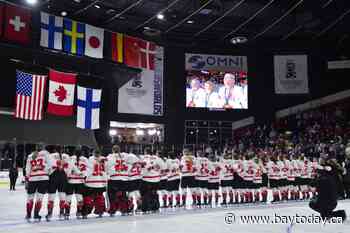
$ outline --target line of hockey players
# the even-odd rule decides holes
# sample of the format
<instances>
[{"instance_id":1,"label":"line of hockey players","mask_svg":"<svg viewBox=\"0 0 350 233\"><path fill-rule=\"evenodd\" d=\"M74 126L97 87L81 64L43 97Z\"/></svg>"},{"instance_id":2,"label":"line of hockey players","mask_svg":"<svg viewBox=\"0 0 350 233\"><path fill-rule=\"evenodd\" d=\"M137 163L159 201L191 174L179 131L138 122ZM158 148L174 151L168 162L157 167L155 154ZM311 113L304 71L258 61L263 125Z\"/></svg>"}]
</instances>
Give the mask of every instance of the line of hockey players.
<instances>
[{"instance_id":1,"label":"line of hockey players","mask_svg":"<svg viewBox=\"0 0 350 233\"><path fill-rule=\"evenodd\" d=\"M112 153L105 157L96 149L89 158L83 157L78 149L71 157L58 147L51 153L42 148L31 153L27 158L26 169L27 193L26 218L29 222L34 208L34 220L41 220L40 212L44 195L48 194L46 219L49 221L52 217L55 199L58 192L60 219L69 219L72 200L73 195L76 200L77 218L86 218L89 214L93 213L100 217L106 212L113 216L119 211L122 215L140 212L148 213L157 211L161 208L176 208L185 207L200 208L225 206L240 203L267 202L268 188L272 189L272 202L292 200L307 199L315 195L315 190L308 185L315 176L318 165L317 159L309 160L303 156L265 155L264 156L251 154L241 155L227 151L220 157L201 152L195 155L188 149L183 149L182 156L178 158L175 153L163 154L159 151L152 155L150 148L146 148L143 155L121 152L119 146L113 146Z\"/></svg>"}]
</instances>

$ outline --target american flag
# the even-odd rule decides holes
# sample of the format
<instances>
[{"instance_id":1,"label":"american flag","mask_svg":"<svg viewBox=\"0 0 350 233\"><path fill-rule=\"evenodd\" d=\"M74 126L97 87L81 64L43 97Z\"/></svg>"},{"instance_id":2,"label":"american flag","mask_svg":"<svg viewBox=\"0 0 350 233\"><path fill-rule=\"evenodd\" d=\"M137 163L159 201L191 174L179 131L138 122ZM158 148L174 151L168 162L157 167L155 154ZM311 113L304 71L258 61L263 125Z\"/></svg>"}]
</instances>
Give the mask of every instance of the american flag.
<instances>
[{"instance_id":1,"label":"american flag","mask_svg":"<svg viewBox=\"0 0 350 233\"><path fill-rule=\"evenodd\" d=\"M16 106L15 117L28 120L41 120L42 118L43 107L45 87L46 81L47 76L43 75L37 75L25 73L17 70L16 73L17 78L16 93Z\"/></svg>"}]
</instances>

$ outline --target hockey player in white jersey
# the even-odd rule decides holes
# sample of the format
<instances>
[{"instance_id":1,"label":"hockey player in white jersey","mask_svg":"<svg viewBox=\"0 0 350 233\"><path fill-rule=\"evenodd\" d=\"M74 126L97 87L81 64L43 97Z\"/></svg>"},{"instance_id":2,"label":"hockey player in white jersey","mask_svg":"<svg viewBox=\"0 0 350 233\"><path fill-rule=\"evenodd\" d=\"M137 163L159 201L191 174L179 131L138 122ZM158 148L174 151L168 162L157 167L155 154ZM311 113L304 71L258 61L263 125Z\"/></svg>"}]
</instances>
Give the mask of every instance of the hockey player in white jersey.
<instances>
[{"instance_id":1,"label":"hockey player in white jersey","mask_svg":"<svg viewBox=\"0 0 350 233\"><path fill-rule=\"evenodd\" d=\"M288 181L288 177L290 166L290 162L287 157L286 155L281 155L278 162L280 167L281 167L281 172L280 187L279 187L281 195L281 200L283 201L287 201L289 197Z\"/></svg>"},{"instance_id":2,"label":"hockey player in white jersey","mask_svg":"<svg viewBox=\"0 0 350 233\"><path fill-rule=\"evenodd\" d=\"M119 211L123 214L126 214L128 207L127 187L129 178L129 170L133 164L129 164L128 158L128 154L120 151L120 147L115 144L112 148L112 153L107 156L107 164L106 169L108 180L107 186L108 190L107 189L109 204L109 208L108 213L112 216L117 212L115 211Z\"/></svg>"},{"instance_id":3,"label":"hockey player in white jersey","mask_svg":"<svg viewBox=\"0 0 350 233\"><path fill-rule=\"evenodd\" d=\"M246 203L250 203L253 202L253 196L254 182L253 184L254 177L256 170L256 165L253 160L253 156L252 154L248 154L245 156L245 160L243 160L243 176L245 193L244 194L244 199Z\"/></svg>"},{"instance_id":4,"label":"hockey player in white jersey","mask_svg":"<svg viewBox=\"0 0 350 233\"><path fill-rule=\"evenodd\" d=\"M208 155L203 152L200 151L196 153L198 154L197 160L198 170L197 170L195 178L198 188L196 199L196 204L199 208L202 204L206 205L208 205L208 190L209 170L209 162ZM202 198L204 202L202 203Z\"/></svg>"},{"instance_id":5,"label":"hockey player in white jersey","mask_svg":"<svg viewBox=\"0 0 350 233\"><path fill-rule=\"evenodd\" d=\"M83 198L85 178L87 174L87 158L83 156L81 150L77 149L74 154L69 158L68 163L68 167L65 169L68 177L68 182L66 186L66 201L65 218L68 219L70 215L71 203L73 195L74 193L77 205L76 208L77 209L76 216L81 219L82 215L83 203Z\"/></svg>"},{"instance_id":6,"label":"hockey player in white jersey","mask_svg":"<svg viewBox=\"0 0 350 233\"><path fill-rule=\"evenodd\" d=\"M242 158L244 157L238 154L234 154L233 165L234 173L233 188L235 199L235 204L238 204L239 202L243 203L244 201L244 191L245 187L243 177L243 161Z\"/></svg>"},{"instance_id":7,"label":"hockey player in white jersey","mask_svg":"<svg viewBox=\"0 0 350 233\"><path fill-rule=\"evenodd\" d=\"M25 171L26 169L26 177L25 177L27 184L27 191L26 214L26 220L30 221L32 214L33 206L34 208L34 218L37 222L41 220L40 211L42 207L42 202L43 198L46 193L48 188L49 176L48 152L44 150L38 151L40 150L35 150L27 157ZM33 204L35 200L35 205Z\"/></svg>"},{"instance_id":8,"label":"hockey player in white jersey","mask_svg":"<svg viewBox=\"0 0 350 233\"><path fill-rule=\"evenodd\" d=\"M270 183L270 187L272 190L273 198L272 202L275 202L280 201L280 195L279 188L280 186L279 181L281 177L281 167L279 163L278 162L278 156L275 154L271 156L270 160L267 164L268 174L269 181Z\"/></svg>"},{"instance_id":9,"label":"hockey player in white jersey","mask_svg":"<svg viewBox=\"0 0 350 233\"><path fill-rule=\"evenodd\" d=\"M175 197L175 207L180 207L180 194L179 190L180 182L180 161L176 156L175 152L169 152L169 157L166 162L168 165L169 173L167 185L167 190L169 194L168 199L169 207L173 207L174 199Z\"/></svg>"},{"instance_id":10,"label":"hockey player in white jersey","mask_svg":"<svg viewBox=\"0 0 350 233\"><path fill-rule=\"evenodd\" d=\"M233 192L232 187L234 179L234 170L233 165L232 154L229 150L224 153L224 158L221 159L222 169L220 173L221 174L221 178L222 198L222 205L233 204L234 195ZM227 197L229 194L229 201L227 204Z\"/></svg>"},{"instance_id":11,"label":"hockey player in white jersey","mask_svg":"<svg viewBox=\"0 0 350 233\"><path fill-rule=\"evenodd\" d=\"M161 167L164 161L156 155L152 155L150 147L145 149L145 154L143 158L144 166L142 170L142 183L141 187L142 205L142 211L147 213L148 212L157 212L159 209L159 197L157 192L159 188L159 186L161 175Z\"/></svg>"},{"instance_id":12,"label":"hockey player in white jersey","mask_svg":"<svg viewBox=\"0 0 350 233\"><path fill-rule=\"evenodd\" d=\"M136 211L141 212L142 202L140 191L141 184L142 180L142 176L141 171L142 173L142 168L144 165L142 161L139 157L132 153L129 154L129 160L130 166L129 173L128 188L129 208L128 206L129 211L133 210L134 208L133 204L136 202Z\"/></svg>"},{"instance_id":13,"label":"hockey player in white jersey","mask_svg":"<svg viewBox=\"0 0 350 233\"><path fill-rule=\"evenodd\" d=\"M165 153L160 151L157 151L157 156L159 156L160 157L162 161L161 166L161 175L159 188L158 193L159 196L162 201L161 207L163 208L167 208L168 206L168 194L167 185L169 173L169 170L167 160L168 159Z\"/></svg>"},{"instance_id":14,"label":"hockey player in white jersey","mask_svg":"<svg viewBox=\"0 0 350 233\"><path fill-rule=\"evenodd\" d=\"M219 203L219 199L220 195L219 196L220 178L220 174L222 170L222 163L218 161L217 160L215 156L211 156L208 167L209 172L208 187L209 192L208 197L208 203L209 207L212 207L212 201L214 196L215 206L217 207Z\"/></svg>"},{"instance_id":15,"label":"hockey player in white jersey","mask_svg":"<svg viewBox=\"0 0 350 233\"><path fill-rule=\"evenodd\" d=\"M65 194L67 182L67 175L65 171L68 167L69 155L63 152L63 148L60 146L56 146L53 153L49 155L49 176L48 199L46 220L49 221L52 217L56 192L58 192L59 200L59 218L63 220L66 207L66 194Z\"/></svg>"},{"instance_id":16,"label":"hockey player in white jersey","mask_svg":"<svg viewBox=\"0 0 350 233\"><path fill-rule=\"evenodd\" d=\"M266 187L263 183L263 174L266 173L266 170L264 166L262 160L257 157L256 156L253 160L255 164L255 168L253 181L254 187L254 202L256 202L265 201L264 196L266 199L265 194L266 191L266 197L267 195L267 191Z\"/></svg>"},{"instance_id":17,"label":"hockey player in white jersey","mask_svg":"<svg viewBox=\"0 0 350 233\"><path fill-rule=\"evenodd\" d=\"M299 161L301 168L302 166L301 179L301 185L302 199L309 199L310 197L310 192L309 194L310 188L310 186L309 186L311 178L311 170L312 170L311 166L311 162L302 154L300 157Z\"/></svg>"},{"instance_id":18,"label":"hockey player in white jersey","mask_svg":"<svg viewBox=\"0 0 350 233\"><path fill-rule=\"evenodd\" d=\"M87 174L85 182L85 186L86 190L84 193L84 197L83 218L85 219L92 211L94 208L94 213L100 217L104 214L106 208L105 203L104 193L106 190L107 181L106 168L106 158L102 156L101 150L97 149L93 152L93 155L89 157L87 165Z\"/></svg>"},{"instance_id":19,"label":"hockey player in white jersey","mask_svg":"<svg viewBox=\"0 0 350 233\"><path fill-rule=\"evenodd\" d=\"M188 149L184 149L183 151L183 155L180 162L181 177L182 199L182 205L185 209L186 207L187 195L192 195L192 205L195 205L196 201L196 188L195 175L197 171L197 167L196 158L194 157L192 152Z\"/></svg>"}]
</instances>

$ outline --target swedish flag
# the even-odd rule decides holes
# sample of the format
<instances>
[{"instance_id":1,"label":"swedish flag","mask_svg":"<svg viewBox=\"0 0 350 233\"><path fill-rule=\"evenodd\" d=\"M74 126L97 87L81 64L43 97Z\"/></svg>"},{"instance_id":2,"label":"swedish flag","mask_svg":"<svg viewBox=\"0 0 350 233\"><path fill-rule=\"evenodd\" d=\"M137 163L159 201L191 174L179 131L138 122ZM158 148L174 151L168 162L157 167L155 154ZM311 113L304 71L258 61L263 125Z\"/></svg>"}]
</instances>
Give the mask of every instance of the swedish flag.
<instances>
[{"instance_id":1,"label":"swedish flag","mask_svg":"<svg viewBox=\"0 0 350 233\"><path fill-rule=\"evenodd\" d=\"M64 18L64 34L63 38L64 46L64 51L70 53L80 55L84 55L85 43L85 24L81 23L68 19Z\"/></svg>"}]
</instances>

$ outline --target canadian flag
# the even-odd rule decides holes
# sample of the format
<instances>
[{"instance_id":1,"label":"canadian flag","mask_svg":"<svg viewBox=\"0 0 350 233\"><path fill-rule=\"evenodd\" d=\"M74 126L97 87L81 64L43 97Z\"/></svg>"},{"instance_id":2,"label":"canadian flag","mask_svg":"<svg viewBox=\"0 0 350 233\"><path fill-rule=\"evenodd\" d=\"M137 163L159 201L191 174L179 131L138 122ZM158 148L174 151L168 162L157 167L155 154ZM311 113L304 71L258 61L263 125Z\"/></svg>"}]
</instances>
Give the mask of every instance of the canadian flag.
<instances>
[{"instance_id":1,"label":"canadian flag","mask_svg":"<svg viewBox=\"0 0 350 233\"><path fill-rule=\"evenodd\" d=\"M85 55L90 57L99 58L103 58L103 54L104 34L104 29L95 27L90 25L86 24L85 40Z\"/></svg>"},{"instance_id":2,"label":"canadian flag","mask_svg":"<svg viewBox=\"0 0 350 233\"><path fill-rule=\"evenodd\" d=\"M73 114L74 92L75 94L76 76L78 75L71 73L67 73L56 71L51 69L49 74L50 78L49 85L49 96L47 112L54 115L65 116L70 116Z\"/></svg>"},{"instance_id":3,"label":"canadian flag","mask_svg":"<svg viewBox=\"0 0 350 233\"><path fill-rule=\"evenodd\" d=\"M30 10L10 5L6 5L5 16L5 26L4 37L6 40L20 43L24 44L28 44L30 41L30 32L31 18L31 14Z\"/></svg>"}]
</instances>

